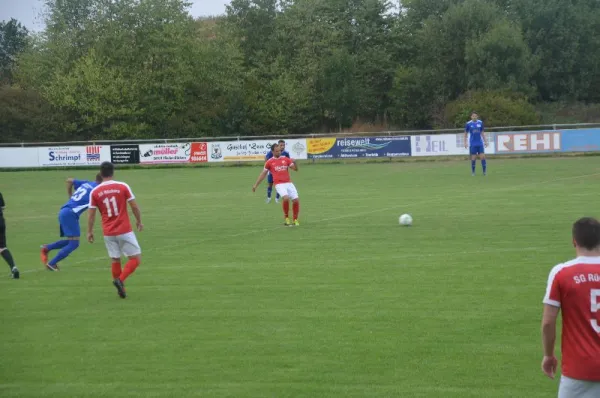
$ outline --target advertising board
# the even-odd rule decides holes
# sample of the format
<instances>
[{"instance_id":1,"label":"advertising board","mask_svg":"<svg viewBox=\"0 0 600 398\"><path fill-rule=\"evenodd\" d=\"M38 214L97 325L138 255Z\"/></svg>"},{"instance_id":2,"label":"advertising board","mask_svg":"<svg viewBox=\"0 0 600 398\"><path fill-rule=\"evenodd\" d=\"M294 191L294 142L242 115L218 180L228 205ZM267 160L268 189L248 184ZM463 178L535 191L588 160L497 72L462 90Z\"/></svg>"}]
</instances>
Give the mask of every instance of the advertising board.
<instances>
[{"instance_id":1,"label":"advertising board","mask_svg":"<svg viewBox=\"0 0 600 398\"><path fill-rule=\"evenodd\" d=\"M208 162L239 161L263 161L272 144L276 144L278 140L254 140L250 141L240 141L218 142L212 142L208 143ZM306 139L286 139L286 149L292 158L299 159L307 159L307 149Z\"/></svg>"},{"instance_id":2,"label":"advertising board","mask_svg":"<svg viewBox=\"0 0 600 398\"><path fill-rule=\"evenodd\" d=\"M534 131L530 132L517 132L495 133L496 153L499 154L522 153L535 153L558 152L562 151L561 139L562 135L562 131Z\"/></svg>"},{"instance_id":3,"label":"advertising board","mask_svg":"<svg viewBox=\"0 0 600 398\"><path fill-rule=\"evenodd\" d=\"M382 157L403 157L411 155L411 136L396 136L394 137L363 137L341 138L325 138L307 139L308 154L308 158L315 159L342 158L356 158L369 157L373 158Z\"/></svg>"},{"instance_id":4,"label":"advertising board","mask_svg":"<svg viewBox=\"0 0 600 398\"><path fill-rule=\"evenodd\" d=\"M139 144L140 154L140 164L180 163L186 163L190 161L191 143L167 143L165 144Z\"/></svg>"}]
</instances>

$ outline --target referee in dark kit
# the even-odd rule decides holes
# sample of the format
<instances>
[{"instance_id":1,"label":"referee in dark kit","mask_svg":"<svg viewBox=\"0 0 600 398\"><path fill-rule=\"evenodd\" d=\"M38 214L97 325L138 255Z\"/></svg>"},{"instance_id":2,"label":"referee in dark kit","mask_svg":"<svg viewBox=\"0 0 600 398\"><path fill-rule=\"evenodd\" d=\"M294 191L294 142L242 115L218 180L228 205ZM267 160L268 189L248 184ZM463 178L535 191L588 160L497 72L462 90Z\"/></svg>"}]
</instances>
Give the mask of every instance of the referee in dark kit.
<instances>
[{"instance_id":1,"label":"referee in dark kit","mask_svg":"<svg viewBox=\"0 0 600 398\"><path fill-rule=\"evenodd\" d=\"M20 275L13 258L10 252L7 247L6 240L6 226L3 214L5 206L5 203L2 195L0 192L0 254L8 264L11 270L11 275L13 279L19 279Z\"/></svg>"}]
</instances>

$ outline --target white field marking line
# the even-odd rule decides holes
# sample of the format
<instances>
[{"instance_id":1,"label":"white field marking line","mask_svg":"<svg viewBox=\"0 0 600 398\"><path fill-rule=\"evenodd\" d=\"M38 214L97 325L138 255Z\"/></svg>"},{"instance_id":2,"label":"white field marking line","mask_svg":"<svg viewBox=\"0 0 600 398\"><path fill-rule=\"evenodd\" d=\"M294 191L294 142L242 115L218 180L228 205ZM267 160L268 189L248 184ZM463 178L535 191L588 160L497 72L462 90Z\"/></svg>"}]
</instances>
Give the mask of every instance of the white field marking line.
<instances>
[{"instance_id":1,"label":"white field marking line","mask_svg":"<svg viewBox=\"0 0 600 398\"><path fill-rule=\"evenodd\" d=\"M431 258L453 256L483 254L519 252L523 252L548 249L548 247L540 246L534 246L530 247L486 249L468 251L441 252L439 253L417 253L387 257L386 260L399 260L419 258ZM187 269L233 268L244 267L247 265L240 263L223 263L225 264L205 265L173 266L157 267L151 267L151 270L174 270L172 269L183 270ZM81 268L77 267L73 269L80 272L97 271L107 270L110 267L107 265L103 267ZM353 258L353 261L358 261L381 260L381 258L370 256ZM345 259L334 259L324 261L324 266L349 261ZM284 261L276 263L281 266L290 265L298 265L300 261ZM23 274L43 271L48 272L52 272L45 269L36 269L20 272ZM106 259L106 257L100 257L74 263L72 265L80 264L98 259L99 260ZM397 266L404 266L402 263Z\"/></svg>"},{"instance_id":2,"label":"white field marking line","mask_svg":"<svg viewBox=\"0 0 600 398\"><path fill-rule=\"evenodd\" d=\"M600 172L576 176L564 177L555 179L517 185L512 187L500 188L500 189L484 191L472 191L461 195L457 195L449 197L447 196L427 201L422 201L415 203L419 205L449 200L449 198L453 199L478 195L485 193L490 193L508 191L531 186L556 182L560 181L578 179L595 176L599 176ZM221 240L231 238L250 235L257 233L271 232L277 230L289 227L279 226L275 228L267 228L251 230L240 233L198 240L192 240L180 241L179 243L167 246L155 247L145 250L142 254L149 251L162 250L166 248L175 248L185 246L192 242L200 244L212 240L216 238ZM332 221L377 213L396 209L400 207L406 207L410 205L397 205L392 207L378 209L355 213L317 220L317 223ZM79 265L97 261L101 259L108 261L108 257L104 257L100 258L96 257L87 259L72 263L72 265ZM23 274L43 271L47 272L51 272L44 268L21 271Z\"/></svg>"}]
</instances>

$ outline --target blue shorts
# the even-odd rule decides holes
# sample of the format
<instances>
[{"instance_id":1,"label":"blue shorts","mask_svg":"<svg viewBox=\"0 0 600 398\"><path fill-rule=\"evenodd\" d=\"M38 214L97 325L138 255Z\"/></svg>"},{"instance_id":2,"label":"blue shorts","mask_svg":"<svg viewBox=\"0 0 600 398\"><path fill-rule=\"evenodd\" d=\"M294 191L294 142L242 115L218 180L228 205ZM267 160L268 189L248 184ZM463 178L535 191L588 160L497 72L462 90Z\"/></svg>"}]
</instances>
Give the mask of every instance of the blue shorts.
<instances>
[{"instance_id":1,"label":"blue shorts","mask_svg":"<svg viewBox=\"0 0 600 398\"><path fill-rule=\"evenodd\" d=\"M471 155L475 155L484 154L484 146L482 145L473 145L475 146L470 146L470 153Z\"/></svg>"},{"instance_id":2,"label":"blue shorts","mask_svg":"<svg viewBox=\"0 0 600 398\"><path fill-rule=\"evenodd\" d=\"M273 184L274 180L273 182L273 176L269 171L267 178L267 180L269 184Z\"/></svg>"},{"instance_id":3,"label":"blue shorts","mask_svg":"<svg viewBox=\"0 0 600 398\"><path fill-rule=\"evenodd\" d=\"M81 234L80 229L79 221L79 217L71 208L65 207L60 210L59 213L60 237L80 237Z\"/></svg>"}]
</instances>

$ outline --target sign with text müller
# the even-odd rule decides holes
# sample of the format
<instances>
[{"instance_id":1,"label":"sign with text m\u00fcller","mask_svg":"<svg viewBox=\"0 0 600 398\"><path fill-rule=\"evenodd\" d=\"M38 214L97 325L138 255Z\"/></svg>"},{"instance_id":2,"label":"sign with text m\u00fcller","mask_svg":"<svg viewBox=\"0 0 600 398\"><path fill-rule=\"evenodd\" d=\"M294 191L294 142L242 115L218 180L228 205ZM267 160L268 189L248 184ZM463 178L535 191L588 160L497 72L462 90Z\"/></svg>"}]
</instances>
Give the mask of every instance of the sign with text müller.
<instances>
[{"instance_id":1,"label":"sign with text m\u00fcller","mask_svg":"<svg viewBox=\"0 0 600 398\"><path fill-rule=\"evenodd\" d=\"M314 159L343 158L360 158L365 157L369 158L386 157L405 157L411 155L411 141L410 136L396 136L394 137L363 137L341 138L329 138L307 139L307 145L309 149L308 153L308 157Z\"/></svg>"},{"instance_id":2,"label":"sign with text m\u00fcller","mask_svg":"<svg viewBox=\"0 0 600 398\"><path fill-rule=\"evenodd\" d=\"M145 164L174 163L185 163L189 162L191 150L191 143L169 143L167 144L140 144L140 163Z\"/></svg>"},{"instance_id":3,"label":"sign with text m\u00fcller","mask_svg":"<svg viewBox=\"0 0 600 398\"><path fill-rule=\"evenodd\" d=\"M125 144L121 145L110 145L110 152L111 162L115 164L138 164L140 161L139 146L134 144Z\"/></svg>"},{"instance_id":4,"label":"sign with text m\u00fcller","mask_svg":"<svg viewBox=\"0 0 600 398\"><path fill-rule=\"evenodd\" d=\"M558 131L544 131L540 132L520 132L496 133L496 153L500 154L507 153L532 153L555 152L562 151L561 138L562 132Z\"/></svg>"}]
</instances>

